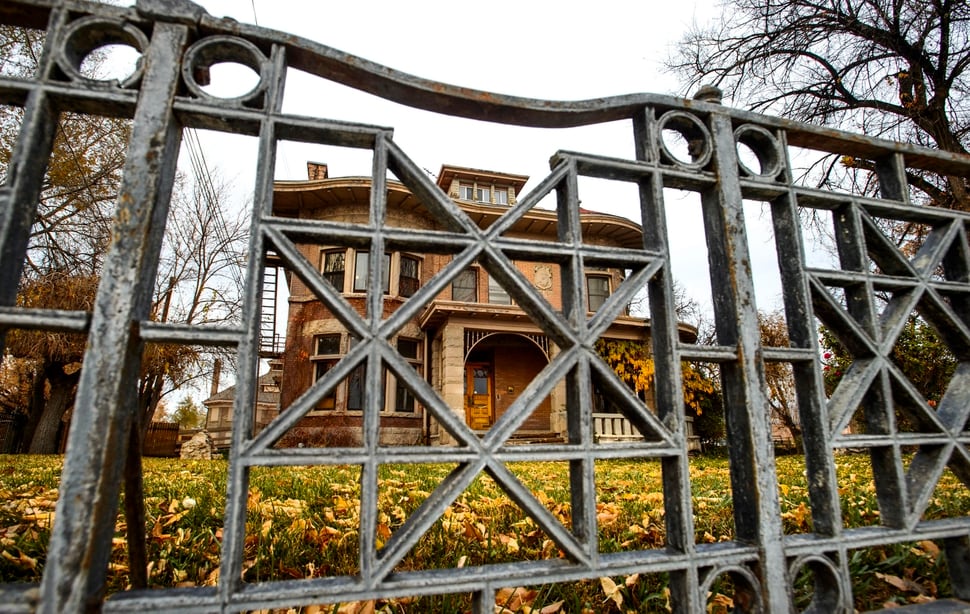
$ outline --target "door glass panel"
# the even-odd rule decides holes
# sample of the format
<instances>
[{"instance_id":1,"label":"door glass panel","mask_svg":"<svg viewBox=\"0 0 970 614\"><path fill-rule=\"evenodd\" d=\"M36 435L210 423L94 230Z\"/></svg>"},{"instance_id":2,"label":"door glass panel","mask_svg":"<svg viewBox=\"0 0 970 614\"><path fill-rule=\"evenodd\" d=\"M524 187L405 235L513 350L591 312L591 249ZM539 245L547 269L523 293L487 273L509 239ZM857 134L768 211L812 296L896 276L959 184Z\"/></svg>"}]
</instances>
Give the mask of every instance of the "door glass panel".
<instances>
[{"instance_id":1,"label":"door glass panel","mask_svg":"<svg viewBox=\"0 0 970 614\"><path fill-rule=\"evenodd\" d=\"M474 390L473 391L475 395L488 395L488 370L482 367L474 368L473 381Z\"/></svg>"}]
</instances>

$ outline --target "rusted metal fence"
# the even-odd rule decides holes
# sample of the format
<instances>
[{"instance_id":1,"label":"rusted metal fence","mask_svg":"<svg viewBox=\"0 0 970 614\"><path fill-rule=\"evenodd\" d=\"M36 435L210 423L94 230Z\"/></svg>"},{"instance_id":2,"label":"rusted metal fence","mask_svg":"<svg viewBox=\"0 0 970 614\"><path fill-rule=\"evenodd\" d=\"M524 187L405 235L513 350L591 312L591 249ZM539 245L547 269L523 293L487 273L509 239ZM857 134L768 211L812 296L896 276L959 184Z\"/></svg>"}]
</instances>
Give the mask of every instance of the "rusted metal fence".
<instances>
[{"instance_id":1,"label":"rusted metal fence","mask_svg":"<svg viewBox=\"0 0 970 614\"><path fill-rule=\"evenodd\" d=\"M408 595L472 593L475 612L492 612L497 588L631 574L667 573L674 612L705 612L706 592L719 577L733 580L738 602L751 611L792 612L793 578L807 570L814 581L814 612L853 610L847 555L853 549L932 538L943 543L955 598L970 598L970 517L927 520L922 513L944 468L969 481L970 335L968 215L911 204L906 170L968 176L970 160L961 156L819 128L727 108L710 99L687 100L646 94L574 103L506 97L418 79L306 40L210 16L187 1L143 0L133 9L55 0L6 0L0 7L0 21L46 30L46 46L34 79L0 78L0 103L24 107L23 123L0 195L0 327L87 332L88 343L74 411L47 563L40 587L3 587L0 609L28 611L232 611ZM235 348L241 365L257 365L264 266L269 251L279 255L361 342L287 412L253 436L256 366L239 372L218 587L119 593L102 603L142 344L167 342ZM628 120L636 148L626 160L562 151L554 154L549 175L486 231L471 221L396 144L390 128L284 114L281 88L291 68L431 112L524 126L564 127ZM186 127L239 133L259 137L243 322L238 328L216 329L153 323L148 311L181 135ZM391 336L476 259L561 350L486 436L476 436L394 349ZM133 119L111 244L92 313L18 309L15 298L58 114L71 111ZM359 571L356 575L249 584L242 581L248 480L253 466L355 464L361 468ZM443 570L398 570L397 565L460 493L482 472L488 473L557 546L563 558ZM357 365L365 361L372 384L388 367L459 444L453 447L378 447L380 390L368 387L362 448L276 449L273 444ZM271 208L276 146L284 139L373 151L371 223L352 225L275 218ZM723 376L736 539L720 544L696 543L680 370L684 359L717 363ZM624 411L645 440L602 446L593 439L590 377L612 382L612 394L632 396L598 357L592 344L644 285L649 289L658 414L632 401ZM382 320L381 265L372 266L366 318L350 308L294 246L299 241L453 253L453 261L386 320ZM666 548L610 554L598 548L594 462L610 458L650 458L662 461ZM699 193L711 268L718 344L705 348L680 343L672 291L664 187ZM792 364L801 412L813 533L788 535L783 530L765 391L763 360ZM761 347L742 200L769 203L791 344L786 348ZM581 175L636 184L644 234L642 250L604 248L582 242L577 185ZM928 406L889 357L903 322L914 312L933 325L961 363L937 407ZM454 463L455 470L380 548L376 542L378 470L383 463ZM822 191L793 181L789 151L792 146L873 163L881 197ZM833 453L846 447L869 449L882 524L858 529L844 529ZM508 462L540 459L569 462L572 518L567 528L509 471ZM536 404L561 380L567 387L568 442L560 445L504 445ZM388 170L409 187L441 224L440 232L411 232L383 225ZM123 82L89 80L79 68L88 51L110 42L133 46L142 56L134 75ZM799 216L804 211L832 217L841 266L830 271L806 266ZM556 193L560 236L552 243L507 239L502 233L545 195ZM244 64L260 75L252 92L229 100L212 97L199 84L208 67L223 60ZM826 324L849 350L854 362L838 390L826 396L820 368L817 322ZM582 267L591 263L633 271L593 318L586 316ZM563 309L554 311L512 265L512 259L554 262L563 270ZM881 224L895 219L923 226L927 231L917 250L905 253L885 237ZM672 132L689 142L690 156L677 155L664 136ZM857 409L863 413L864 433L845 432ZM738 144L754 152L755 161L739 162ZM896 423L899 411L916 426L903 432Z\"/></svg>"}]
</instances>

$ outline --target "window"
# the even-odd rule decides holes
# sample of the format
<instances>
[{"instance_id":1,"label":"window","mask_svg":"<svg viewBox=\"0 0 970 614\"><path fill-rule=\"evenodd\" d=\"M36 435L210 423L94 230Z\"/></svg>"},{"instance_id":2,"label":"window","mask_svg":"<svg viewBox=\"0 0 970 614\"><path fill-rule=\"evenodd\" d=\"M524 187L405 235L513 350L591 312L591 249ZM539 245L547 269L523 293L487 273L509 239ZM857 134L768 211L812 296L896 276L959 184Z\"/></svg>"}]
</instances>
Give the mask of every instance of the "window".
<instances>
[{"instance_id":1,"label":"window","mask_svg":"<svg viewBox=\"0 0 970 614\"><path fill-rule=\"evenodd\" d=\"M344 292L345 260L346 254L344 250L327 251L323 255L323 277L339 292Z\"/></svg>"},{"instance_id":2,"label":"window","mask_svg":"<svg viewBox=\"0 0 970 614\"><path fill-rule=\"evenodd\" d=\"M366 292L369 278L369 252L363 251L356 252L353 291L356 292ZM389 293L390 267L390 254L385 254L382 273L383 285L383 289L385 294Z\"/></svg>"},{"instance_id":3,"label":"window","mask_svg":"<svg viewBox=\"0 0 970 614\"><path fill-rule=\"evenodd\" d=\"M329 370L335 366L340 357L340 350L341 334L328 334L316 336L314 342L314 355L310 358L313 365L313 380L317 381L323 378ZM334 410L336 406L336 385L328 395L318 401L316 410Z\"/></svg>"},{"instance_id":4,"label":"window","mask_svg":"<svg viewBox=\"0 0 970 614\"><path fill-rule=\"evenodd\" d=\"M421 352L421 342L416 340L400 338L397 342L397 348L400 355L407 360L419 375L421 374L422 355ZM417 405L416 399L412 391L408 388L399 380L395 378L395 397L394 411L399 412L414 413Z\"/></svg>"},{"instance_id":5,"label":"window","mask_svg":"<svg viewBox=\"0 0 970 614\"><path fill-rule=\"evenodd\" d=\"M476 186L475 193L475 200L479 202L483 202L487 203L491 202L490 190L490 186Z\"/></svg>"},{"instance_id":6,"label":"window","mask_svg":"<svg viewBox=\"0 0 970 614\"><path fill-rule=\"evenodd\" d=\"M488 281L488 302L494 304L511 304L511 298L503 287L493 277L489 276Z\"/></svg>"},{"instance_id":7,"label":"window","mask_svg":"<svg viewBox=\"0 0 970 614\"><path fill-rule=\"evenodd\" d=\"M367 366L368 362L366 358L354 368L347 379L347 398L346 409L352 411L364 411ZM386 381L386 369L382 369L382 382L380 386L375 389L380 396L376 403L383 408L384 402L384 392ZM352 337L350 343L352 349L359 341Z\"/></svg>"},{"instance_id":8,"label":"window","mask_svg":"<svg viewBox=\"0 0 970 614\"><path fill-rule=\"evenodd\" d=\"M420 286L419 271L419 260L416 258L402 255L400 259L400 271L398 295L406 297L410 297L417 291Z\"/></svg>"},{"instance_id":9,"label":"window","mask_svg":"<svg viewBox=\"0 0 970 614\"><path fill-rule=\"evenodd\" d=\"M364 407L364 382L366 378L366 359L354 369L348 377L347 406L348 410L362 411Z\"/></svg>"},{"instance_id":10,"label":"window","mask_svg":"<svg viewBox=\"0 0 970 614\"><path fill-rule=\"evenodd\" d=\"M367 360L365 359L351 372L347 379L347 397L346 410L353 410L362 411L364 406L364 383L366 379L366 374ZM353 348L358 342L357 338L351 337L350 342L350 348Z\"/></svg>"},{"instance_id":11,"label":"window","mask_svg":"<svg viewBox=\"0 0 970 614\"><path fill-rule=\"evenodd\" d=\"M466 184L460 184L459 189L459 199L487 203L491 203L492 189L490 185Z\"/></svg>"},{"instance_id":12,"label":"window","mask_svg":"<svg viewBox=\"0 0 970 614\"><path fill-rule=\"evenodd\" d=\"M597 311L606 301L610 294L610 282L609 277L598 275L589 275L587 279L588 311L593 312Z\"/></svg>"},{"instance_id":13,"label":"window","mask_svg":"<svg viewBox=\"0 0 970 614\"><path fill-rule=\"evenodd\" d=\"M455 279L452 283L452 300L466 302L478 302L477 283L478 273L476 269L464 269Z\"/></svg>"},{"instance_id":14,"label":"window","mask_svg":"<svg viewBox=\"0 0 970 614\"><path fill-rule=\"evenodd\" d=\"M495 203L504 205L508 204L508 188L497 188L494 192Z\"/></svg>"}]
</instances>

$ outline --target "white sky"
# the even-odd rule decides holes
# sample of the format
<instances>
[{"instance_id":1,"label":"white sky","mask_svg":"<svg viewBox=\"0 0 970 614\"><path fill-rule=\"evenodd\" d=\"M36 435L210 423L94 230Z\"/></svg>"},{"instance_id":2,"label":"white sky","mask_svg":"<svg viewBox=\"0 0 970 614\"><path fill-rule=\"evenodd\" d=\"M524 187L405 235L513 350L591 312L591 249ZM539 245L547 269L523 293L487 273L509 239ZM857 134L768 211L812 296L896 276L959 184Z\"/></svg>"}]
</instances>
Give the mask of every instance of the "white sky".
<instances>
[{"instance_id":1,"label":"white sky","mask_svg":"<svg viewBox=\"0 0 970 614\"><path fill-rule=\"evenodd\" d=\"M594 3L558 0L494 0L488 3L457 2L453 0L359 0L352 2L289 0L199 0L209 14L290 33L420 77L503 94L554 100L580 100L641 92L686 95L672 75L663 72L663 64L691 25L716 22L720 15L719 0L680 0L675 2L604 0ZM395 104L293 70L287 79L284 112L393 127L395 140L417 164L435 175L443 163L529 175L528 191L549 172L549 157L560 149L629 158L633 155L632 127L629 121L565 130L519 128L440 116ZM711 310L707 256L698 197L669 191L666 198L673 276L707 313ZM281 143L277 156L276 179L306 179L306 160L328 163L331 176L370 175L370 152L296 143ZM251 192L256 162L256 138L201 132L208 164L238 189L240 208ZM759 309L773 310L781 308L780 289L769 220L758 204L745 205ZM636 190L632 184L581 179L580 194L584 208L623 215L639 222ZM213 68L211 92L236 89L233 95L249 90L252 72L222 72L218 65Z\"/></svg>"},{"instance_id":2,"label":"white sky","mask_svg":"<svg viewBox=\"0 0 970 614\"><path fill-rule=\"evenodd\" d=\"M579 100L643 92L686 95L672 75L663 72L663 63L693 23L708 24L720 18L720 0L639 1L603 0L594 3L571 0L494 0L485 4L447 0L359 0L352 2L293 0L197 0L210 14L294 34L419 77L502 94L553 100ZM420 166L435 175L443 163L531 176L526 192L548 174L550 156L560 149L629 158L633 157L632 127L629 121L567 130L519 128L440 116L384 101L293 70L287 80L283 111L288 113L392 127L396 143ZM674 278L710 314L710 281L698 197L667 192L668 229ZM370 152L285 142L278 149L276 179L305 179L307 160L328 163L330 176L371 175ZM237 187L239 207L247 207L256 165L256 138L202 132L208 164ZM764 310L781 309L780 287L769 221L759 204L747 203L746 212L758 307ZM639 220L636 187L618 182L580 180L582 206ZM238 95L253 85L238 85L253 73L221 72L218 65L212 69L211 92Z\"/></svg>"},{"instance_id":3,"label":"white sky","mask_svg":"<svg viewBox=\"0 0 970 614\"><path fill-rule=\"evenodd\" d=\"M597 3L495 0L486 4L437 0L411 1L306 2L299 0L204 0L199 3L213 16L226 16L248 24L257 21L260 26L292 33L423 78L511 95L560 100L577 100L641 92L684 95L674 77L663 72L663 62L692 23L716 21L721 11L715 0L682 0L678 2L603 0ZM629 121L568 130L526 129L438 116L394 104L301 73L288 78L284 108L285 112L394 127L396 141L420 166L435 174L443 163L530 175L526 192L549 172L548 157L558 150L571 150L630 158L633 152L632 129ZM678 199L671 193L668 208L674 275L693 297L708 307L710 294L704 241L697 198ZM279 148L276 173L277 179L305 179L307 159L328 163L331 176L370 175L370 153L288 142ZM759 306L766 310L780 307L774 251L758 207L749 207L752 259L758 279ZM207 160L247 193L255 160L255 139L208 137ZM587 180L580 184L583 207L637 218L636 191L630 184ZM240 78L213 70L213 88Z\"/></svg>"}]
</instances>

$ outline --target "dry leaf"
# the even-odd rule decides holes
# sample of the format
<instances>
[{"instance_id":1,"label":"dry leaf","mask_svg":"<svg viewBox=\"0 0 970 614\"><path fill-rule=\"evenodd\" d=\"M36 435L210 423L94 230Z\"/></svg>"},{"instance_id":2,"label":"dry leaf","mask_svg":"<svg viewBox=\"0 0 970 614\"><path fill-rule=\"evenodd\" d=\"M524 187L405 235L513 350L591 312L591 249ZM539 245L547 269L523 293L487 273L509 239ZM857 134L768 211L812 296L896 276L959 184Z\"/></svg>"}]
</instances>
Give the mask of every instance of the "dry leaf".
<instances>
[{"instance_id":1,"label":"dry leaf","mask_svg":"<svg viewBox=\"0 0 970 614\"><path fill-rule=\"evenodd\" d=\"M620 587L609 577L602 577L599 579L602 588L606 596L606 600L612 600L616 604L618 608L622 606L623 601L623 597L620 591Z\"/></svg>"},{"instance_id":2,"label":"dry leaf","mask_svg":"<svg viewBox=\"0 0 970 614\"><path fill-rule=\"evenodd\" d=\"M893 575L876 572L876 577L883 580L896 588L905 592L911 592L920 594L924 594L925 592L922 586L918 583L907 578L903 578Z\"/></svg>"},{"instance_id":3,"label":"dry leaf","mask_svg":"<svg viewBox=\"0 0 970 614\"><path fill-rule=\"evenodd\" d=\"M539 614L554 614L560 611L565 600L561 600L549 605L544 607L540 610Z\"/></svg>"},{"instance_id":4,"label":"dry leaf","mask_svg":"<svg viewBox=\"0 0 970 614\"><path fill-rule=\"evenodd\" d=\"M519 552L519 544L515 538L507 535L499 535L499 540L505 547L507 551L511 553L515 553Z\"/></svg>"},{"instance_id":5,"label":"dry leaf","mask_svg":"<svg viewBox=\"0 0 970 614\"><path fill-rule=\"evenodd\" d=\"M917 544L925 553L933 558L938 558L940 554L940 550L936 543L930 540L924 540L917 543Z\"/></svg>"},{"instance_id":6,"label":"dry leaf","mask_svg":"<svg viewBox=\"0 0 970 614\"><path fill-rule=\"evenodd\" d=\"M513 612L517 612L531 605L539 593L534 590L529 590L522 587L504 588L496 592L496 605Z\"/></svg>"},{"instance_id":7,"label":"dry leaf","mask_svg":"<svg viewBox=\"0 0 970 614\"><path fill-rule=\"evenodd\" d=\"M726 595L719 593L709 600L709 604L712 606L720 606L727 609L732 609L734 606L734 600L730 597Z\"/></svg>"}]
</instances>

